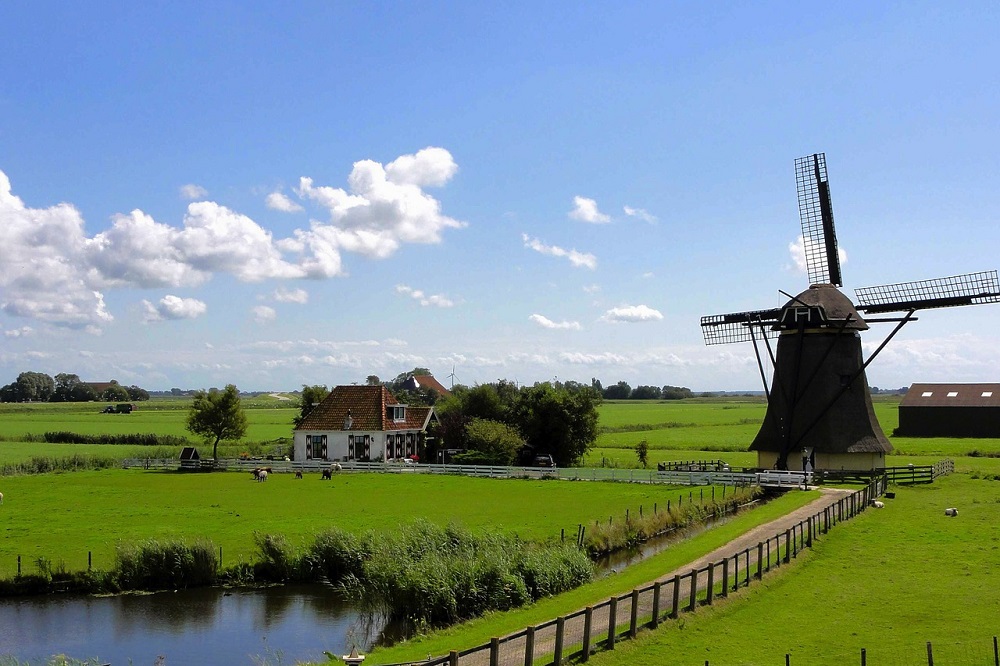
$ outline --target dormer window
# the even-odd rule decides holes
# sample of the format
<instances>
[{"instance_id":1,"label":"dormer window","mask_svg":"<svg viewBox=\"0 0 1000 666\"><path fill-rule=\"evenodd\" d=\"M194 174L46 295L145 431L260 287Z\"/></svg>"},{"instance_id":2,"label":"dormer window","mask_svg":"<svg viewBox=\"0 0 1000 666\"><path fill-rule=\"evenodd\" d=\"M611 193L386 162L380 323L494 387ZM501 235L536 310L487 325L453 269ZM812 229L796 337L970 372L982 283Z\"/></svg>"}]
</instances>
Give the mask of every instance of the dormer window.
<instances>
[{"instance_id":1,"label":"dormer window","mask_svg":"<svg viewBox=\"0 0 1000 666\"><path fill-rule=\"evenodd\" d=\"M405 421L405 405L389 405L387 408L387 417L393 421L398 422Z\"/></svg>"}]
</instances>

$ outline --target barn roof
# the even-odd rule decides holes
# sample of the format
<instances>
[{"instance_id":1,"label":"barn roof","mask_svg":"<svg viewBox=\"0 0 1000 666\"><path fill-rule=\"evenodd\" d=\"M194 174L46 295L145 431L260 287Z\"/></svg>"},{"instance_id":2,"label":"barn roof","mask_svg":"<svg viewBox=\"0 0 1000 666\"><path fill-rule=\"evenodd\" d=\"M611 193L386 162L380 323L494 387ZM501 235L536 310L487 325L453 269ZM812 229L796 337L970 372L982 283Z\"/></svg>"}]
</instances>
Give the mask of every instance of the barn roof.
<instances>
[{"instance_id":1,"label":"barn roof","mask_svg":"<svg viewBox=\"0 0 1000 666\"><path fill-rule=\"evenodd\" d=\"M442 397L446 397L450 395L450 391L446 388L432 375L411 375L404 383L404 387L411 391L421 387L433 390Z\"/></svg>"},{"instance_id":2,"label":"barn roof","mask_svg":"<svg viewBox=\"0 0 1000 666\"><path fill-rule=\"evenodd\" d=\"M433 415L433 407L403 405L382 385L349 385L335 387L323 402L310 412L296 430L330 431L335 430L370 431L423 430ZM388 416L387 410L388 406L405 406L405 420L396 421ZM350 428L345 427L348 421L350 415Z\"/></svg>"},{"instance_id":3,"label":"barn roof","mask_svg":"<svg viewBox=\"0 0 1000 666\"><path fill-rule=\"evenodd\" d=\"M961 384L944 384L914 383L910 388L900 403L900 407L1000 407L1000 384L996 383Z\"/></svg>"}]
</instances>

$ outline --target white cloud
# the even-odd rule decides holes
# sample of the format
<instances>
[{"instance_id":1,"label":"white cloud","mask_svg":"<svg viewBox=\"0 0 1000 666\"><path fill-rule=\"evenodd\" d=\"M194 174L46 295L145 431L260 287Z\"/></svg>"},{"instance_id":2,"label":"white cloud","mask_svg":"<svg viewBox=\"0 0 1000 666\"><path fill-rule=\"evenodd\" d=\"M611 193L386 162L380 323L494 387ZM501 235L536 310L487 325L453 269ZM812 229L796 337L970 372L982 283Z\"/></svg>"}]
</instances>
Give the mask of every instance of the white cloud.
<instances>
[{"instance_id":1,"label":"white cloud","mask_svg":"<svg viewBox=\"0 0 1000 666\"><path fill-rule=\"evenodd\" d=\"M648 271L644 273L640 276L644 279L651 279L655 277L655 275L652 271Z\"/></svg>"},{"instance_id":2,"label":"white cloud","mask_svg":"<svg viewBox=\"0 0 1000 666\"><path fill-rule=\"evenodd\" d=\"M571 321L555 322L539 314L533 314L528 318L543 328L552 329L581 330L582 327L580 323L575 321Z\"/></svg>"},{"instance_id":3,"label":"white cloud","mask_svg":"<svg viewBox=\"0 0 1000 666\"><path fill-rule=\"evenodd\" d=\"M630 217L635 217L652 224L657 222L658 218L655 216L649 213L644 209L640 208L635 208L625 205L623 209L626 215Z\"/></svg>"},{"instance_id":4,"label":"white cloud","mask_svg":"<svg viewBox=\"0 0 1000 666\"><path fill-rule=\"evenodd\" d=\"M274 300L278 302L288 303L305 304L308 302L308 293L303 289L293 289L279 288L274 291L273 296Z\"/></svg>"},{"instance_id":5,"label":"white cloud","mask_svg":"<svg viewBox=\"0 0 1000 666\"><path fill-rule=\"evenodd\" d=\"M806 251L807 241L800 234L796 240L788 245L789 253L794 266L795 271L803 274L807 274ZM838 253L840 264L843 265L847 263L848 259L847 254L844 248L838 246ZM825 249L817 246L810 248L810 252L819 252L825 258Z\"/></svg>"},{"instance_id":6,"label":"white cloud","mask_svg":"<svg viewBox=\"0 0 1000 666\"><path fill-rule=\"evenodd\" d=\"M432 295L427 295L421 290L414 289L406 285L397 285L395 289L397 293L407 295L416 300L423 306L434 306L442 308L449 308L454 306L454 302L446 296L440 294Z\"/></svg>"},{"instance_id":7,"label":"white cloud","mask_svg":"<svg viewBox=\"0 0 1000 666\"><path fill-rule=\"evenodd\" d=\"M596 268L597 262L597 258L593 254L585 253L581 253L575 250L566 250L560 247L546 245L536 238L531 238L526 234L522 234L522 239L526 247L542 254L552 256L565 258L569 260L574 267L585 267L592 270Z\"/></svg>"},{"instance_id":8,"label":"white cloud","mask_svg":"<svg viewBox=\"0 0 1000 666\"><path fill-rule=\"evenodd\" d=\"M146 311L143 319L147 322L153 322L167 320L193 319L204 314L207 310L207 305L198 299L190 298L183 298L168 294L155 305L146 299L142 301Z\"/></svg>"},{"instance_id":9,"label":"white cloud","mask_svg":"<svg viewBox=\"0 0 1000 666\"><path fill-rule=\"evenodd\" d=\"M29 336L33 333L34 329L28 326L24 326L19 328L6 330L4 332L4 336L8 338L17 338Z\"/></svg>"},{"instance_id":10,"label":"white cloud","mask_svg":"<svg viewBox=\"0 0 1000 666\"><path fill-rule=\"evenodd\" d=\"M286 195L280 192L273 192L268 195L265 200L266 206L270 209L290 213L304 210L302 206L292 200Z\"/></svg>"},{"instance_id":11,"label":"white cloud","mask_svg":"<svg viewBox=\"0 0 1000 666\"><path fill-rule=\"evenodd\" d=\"M265 323L270 322L276 319L276 311L269 306L259 305L251 309L254 316L255 321L259 323Z\"/></svg>"},{"instance_id":12,"label":"white cloud","mask_svg":"<svg viewBox=\"0 0 1000 666\"><path fill-rule=\"evenodd\" d=\"M185 184L179 188L180 196L187 200L196 200L205 198L208 194L208 191L202 186L195 184Z\"/></svg>"},{"instance_id":13,"label":"white cloud","mask_svg":"<svg viewBox=\"0 0 1000 666\"><path fill-rule=\"evenodd\" d=\"M631 306L628 305L609 309L600 319L611 322L625 322L632 323L662 320L663 316L660 312L645 305L641 305Z\"/></svg>"},{"instance_id":14,"label":"white cloud","mask_svg":"<svg viewBox=\"0 0 1000 666\"><path fill-rule=\"evenodd\" d=\"M577 220L590 223L607 223L611 221L610 216L600 212L595 200L579 196L575 196L573 201L574 205L573 209L569 212L570 217Z\"/></svg>"},{"instance_id":15,"label":"white cloud","mask_svg":"<svg viewBox=\"0 0 1000 666\"><path fill-rule=\"evenodd\" d=\"M18 196L12 195L10 182L5 173L0 170L0 289L0 308L9 315L29 318L71 328L84 329L111 321L113 317L106 309L103 295L89 275L84 257L87 244L82 216L72 205L63 203L42 209L27 208Z\"/></svg>"},{"instance_id":16,"label":"white cloud","mask_svg":"<svg viewBox=\"0 0 1000 666\"><path fill-rule=\"evenodd\" d=\"M425 186L439 186L444 184L456 173L457 167L448 151L440 148L426 148L413 155L402 156L385 167L371 160L356 161L348 178L348 190L325 186L315 187L311 178L301 177L297 193L300 197L314 201L329 210L330 224L314 223L310 231L296 234L300 243L312 245L314 254L318 254L317 247L325 248L328 253L340 249L376 258L390 257L403 243L435 244L441 242L441 233L448 228L463 228L466 224L442 214L440 203L421 189Z\"/></svg>"},{"instance_id":17,"label":"white cloud","mask_svg":"<svg viewBox=\"0 0 1000 666\"><path fill-rule=\"evenodd\" d=\"M596 284L587 285L583 286L583 291L588 294L592 294L599 293L601 289L600 285Z\"/></svg>"}]
</instances>

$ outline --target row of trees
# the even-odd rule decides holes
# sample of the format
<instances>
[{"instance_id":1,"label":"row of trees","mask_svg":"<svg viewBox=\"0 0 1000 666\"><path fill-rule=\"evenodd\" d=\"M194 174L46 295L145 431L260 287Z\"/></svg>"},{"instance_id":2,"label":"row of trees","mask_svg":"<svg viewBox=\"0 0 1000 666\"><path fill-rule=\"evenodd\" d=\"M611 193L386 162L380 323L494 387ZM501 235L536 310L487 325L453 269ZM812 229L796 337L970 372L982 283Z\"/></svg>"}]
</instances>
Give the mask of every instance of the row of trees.
<instances>
[{"instance_id":1,"label":"row of trees","mask_svg":"<svg viewBox=\"0 0 1000 666\"><path fill-rule=\"evenodd\" d=\"M30 372L21 372L15 381L0 388L0 402L81 402L101 400L110 401L144 401L149 399L149 392L137 386L124 386L113 380L99 392L90 384L82 381L77 374L60 373L52 377L44 373Z\"/></svg>"},{"instance_id":2,"label":"row of trees","mask_svg":"<svg viewBox=\"0 0 1000 666\"><path fill-rule=\"evenodd\" d=\"M657 399L666 400L677 400L694 397L690 388L667 385L661 386L638 385L634 390L626 381L620 381L615 384L604 388L599 380L592 378L592 385L594 389L600 392L603 398L611 400L653 400Z\"/></svg>"}]
</instances>

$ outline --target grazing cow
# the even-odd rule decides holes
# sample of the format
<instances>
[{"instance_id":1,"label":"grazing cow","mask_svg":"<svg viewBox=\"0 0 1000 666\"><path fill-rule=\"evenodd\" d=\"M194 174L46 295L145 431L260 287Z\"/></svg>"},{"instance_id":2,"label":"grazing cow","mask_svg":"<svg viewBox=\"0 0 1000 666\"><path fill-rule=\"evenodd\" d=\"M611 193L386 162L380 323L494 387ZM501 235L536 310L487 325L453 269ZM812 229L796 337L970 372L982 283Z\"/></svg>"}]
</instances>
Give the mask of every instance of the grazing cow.
<instances>
[{"instance_id":1,"label":"grazing cow","mask_svg":"<svg viewBox=\"0 0 1000 666\"><path fill-rule=\"evenodd\" d=\"M296 470L294 478L297 479L301 479L303 478L303 474L301 470Z\"/></svg>"}]
</instances>

